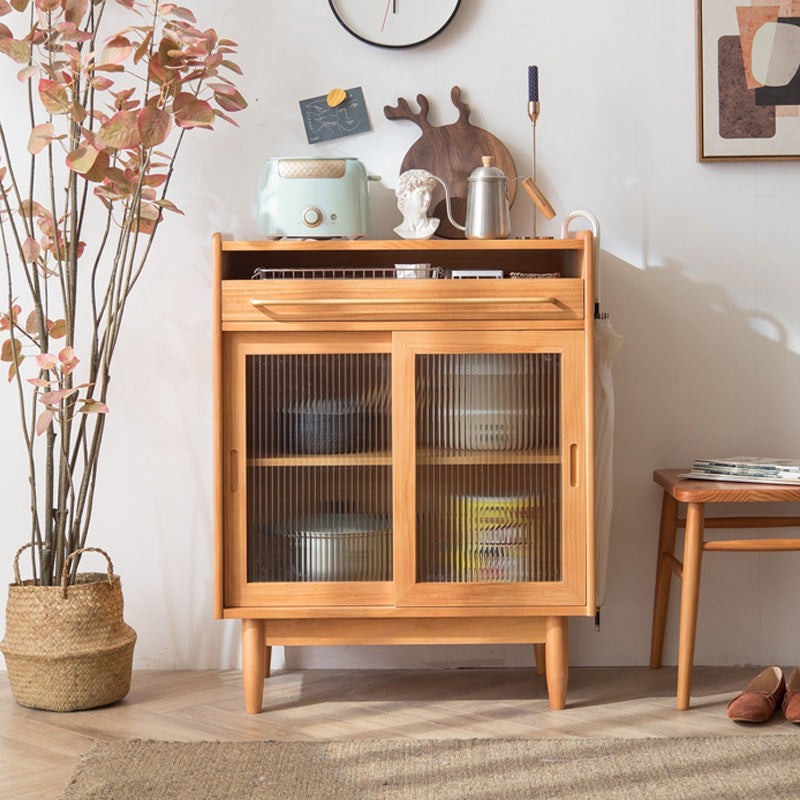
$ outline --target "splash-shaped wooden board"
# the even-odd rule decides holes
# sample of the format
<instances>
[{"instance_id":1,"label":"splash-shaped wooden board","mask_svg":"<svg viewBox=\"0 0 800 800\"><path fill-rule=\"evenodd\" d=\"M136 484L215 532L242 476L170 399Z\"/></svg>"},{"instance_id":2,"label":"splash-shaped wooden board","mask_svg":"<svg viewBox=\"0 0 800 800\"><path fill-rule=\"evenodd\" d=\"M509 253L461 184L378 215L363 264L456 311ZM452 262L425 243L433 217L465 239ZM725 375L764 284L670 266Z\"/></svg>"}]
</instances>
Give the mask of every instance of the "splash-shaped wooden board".
<instances>
[{"instance_id":1,"label":"splash-shaped wooden board","mask_svg":"<svg viewBox=\"0 0 800 800\"><path fill-rule=\"evenodd\" d=\"M513 203L517 187L514 160L504 144L493 134L469 123L470 107L461 100L461 89L455 85L451 91L451 99L460 116L455 123L443 126L432 126L428 121L429 102L421 93L416 98L420 111L414 114L405 98L398 98L397 107L384 106L384 114L389 120L408 119L416 123L422 130L422 135L415 141L402 161L400 173L410 169L425 169L445 181L450 192L453 215L457 222L464 224L466 214L467 180L471 172L481 165L481 156L493 156L496 164L509 179L508 188L509 204ZM444 190L438 184L432 195L429 216L440 218L440 224L435 235L450 239L464 238L464 233L450 224L447 217Z\"/></svg>"}]
</instances>

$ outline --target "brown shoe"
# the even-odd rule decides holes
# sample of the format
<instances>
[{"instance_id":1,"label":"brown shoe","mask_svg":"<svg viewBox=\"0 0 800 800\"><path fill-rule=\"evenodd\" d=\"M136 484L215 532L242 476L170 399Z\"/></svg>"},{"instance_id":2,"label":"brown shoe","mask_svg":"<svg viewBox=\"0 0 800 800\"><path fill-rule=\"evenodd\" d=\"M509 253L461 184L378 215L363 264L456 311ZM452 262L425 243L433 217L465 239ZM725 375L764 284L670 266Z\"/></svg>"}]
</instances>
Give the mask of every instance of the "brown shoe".
<instances>
[{"instance_id":1,"label":"brown shoe","mask_svg":"<svg viewBox=\"0 0 800 800\"><path fill-rule=\"evenodd\" d=\"M784 715L787 721L794 723L800 723L800 667L795 667L792 671L786 684L786 692L783 699L782 706Z\"/></svg>"},{"instance_id":2,"label":"brown shoe","mask_svg":"<svg viewBox=\"0 0 800 800\"><path fill-rule=\"evenodd\" d=\"M771 718L784 697L786 689L786 683L780 667L773 666L765 669L745 686L742 692L729 703L727 709L727 716L734 721L759 723L767 721ZM798 721L800 721L800 699L794 704L799 714ZM796 679L800 689L800 672Z\"/></svg>"}]
</instances>

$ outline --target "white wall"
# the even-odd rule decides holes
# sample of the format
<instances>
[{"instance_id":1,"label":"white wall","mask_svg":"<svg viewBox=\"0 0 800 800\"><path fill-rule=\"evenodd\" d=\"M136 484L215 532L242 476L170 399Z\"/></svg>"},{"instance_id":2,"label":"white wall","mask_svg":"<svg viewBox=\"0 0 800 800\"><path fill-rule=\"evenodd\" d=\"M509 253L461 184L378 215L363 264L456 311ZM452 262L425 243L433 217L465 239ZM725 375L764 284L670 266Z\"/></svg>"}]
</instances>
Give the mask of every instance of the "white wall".
<instances>
[{"instance_id":1,"label":"white wall","mask_svg":"<svg viewBox=\"0 0 800 800\"><path fill-rule=\"evenodd\" d=\"M527 112L527 66L540 66L541 114L537 130L537 181L559 213L552 223L539 222L539 233L557 233L565 214L580 207L592 211L602 223L602 303L626 341L615 365L617 420L614 522L607 598L600 634L586 618L570 622L572 664L627 665L647 663L659 494L650 478L653 468L688 465L695 456L748 453L800 457L797 398L800 394L800 258L795 231L800 210L800 163L695 163L694 0L577 0L567 3L521 0L464 0L456 20L441 36L421 48L395 52L368 47L342 31L323 0L221 0L199 4L202 23L239 42L248 110L237 116L241 127L191 135L175 175L173 200L187 213L163 226L149 269L131 309L125 340L118 355L93 543L109 549L123 578L127 619L138 631L136 667L236 667L239 657L238 624L211 619L211 234L217 230L240 239L257 238L254 197L258 171L267 157L314 154L358 156L383 182L373 186L373 236L384 238L399 221L391 193L402 157L419 133L413 123L386 121L382 106L426 94L435 124L456 121L448 92L457 83L472 109L472 122L502 138L524 174L529 172L531 133ZM798 663L796 556L714 554L705 563L696 663ZM531 663L530 647L336 648L288 651L287 664L306 666L427 666ZM0 389L0 414L11 421L0 428L1 563L10 581L12 553L26 539L25 479L14 420L13 391ZM363 86L374 131L314 147L307 146L296 101L339 87ZM514 233L529 233L530 205L523 194L513 210ZM676 661L676 608L672 605L666 661Z\"/></svg>"}]
</instances>

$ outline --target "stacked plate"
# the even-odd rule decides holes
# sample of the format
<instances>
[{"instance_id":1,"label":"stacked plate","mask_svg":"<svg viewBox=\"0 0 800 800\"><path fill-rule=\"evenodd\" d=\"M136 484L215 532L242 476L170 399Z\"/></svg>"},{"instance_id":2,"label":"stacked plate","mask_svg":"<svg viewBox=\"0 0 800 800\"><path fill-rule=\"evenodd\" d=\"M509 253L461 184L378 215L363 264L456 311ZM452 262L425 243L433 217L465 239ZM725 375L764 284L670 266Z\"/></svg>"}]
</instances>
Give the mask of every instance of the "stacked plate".
<instances>
[{"instance_id":1,"label":"stacked plate","mask_svg":"<svg viewBox=\"0 0 800 800\"><path fill-rule=\"evenodd\" d=\"M451 536L456 574L455 579L470 582L486 581L507 582L532 580L534 555L541 539L541 519L544 509L543 501L538 497L523 495L491 496L463 495L455 497L452 505Z\"/></svg>"}]
</instances>

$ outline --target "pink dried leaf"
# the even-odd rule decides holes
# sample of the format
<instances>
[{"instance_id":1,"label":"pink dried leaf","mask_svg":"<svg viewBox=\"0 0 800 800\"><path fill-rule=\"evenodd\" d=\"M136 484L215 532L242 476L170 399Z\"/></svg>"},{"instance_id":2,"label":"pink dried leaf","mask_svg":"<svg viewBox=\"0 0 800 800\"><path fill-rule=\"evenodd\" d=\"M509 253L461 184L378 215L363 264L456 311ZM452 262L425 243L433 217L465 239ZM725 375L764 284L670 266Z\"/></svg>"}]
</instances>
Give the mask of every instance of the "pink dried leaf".
<instances>
[{"instance_id":1,"label":"pink dried leaf","mask_svg":"<svg viewBox=\"0 0 800 800\"><path fill-rule=\"evenodd\" d=\"M45 149L53 139L54 135L54 127L52 123L47 122L38 125L33 128L31 132L28 144L28 152L35 155Z\"/></svg>"},{"instance_id":2,"label":"pink dried leaf","mask_svg":"<svg viewBox=\"0 0 800 800\"><path fill-rule=\"evenodd\" d=\"M40 217L51 216L50 212L46 208L36 201L26 199L21 202L20 211L24 216Z\"/></svg>"},{"instance_id":3,"label":"pink dried leaf","mask_svg":"<svg viewBox=\"0 0 800 800\"><path fill-rule=\"evenodd\" d=\"M111 87L114 83L112 80L103 76L96 76L92 78L91 83L94 88L99 91L104 91Z\"/></svg>"},{"instance_id":4,"label":"pink dried leaf","mask_svg":"<svg viewBox=\"0 0 800 800\"><path fill-rule=\"evenodd\" d=\"M168 175L162 174L149 174L144 180L144 185L155 188L162 186L167 180Z\"/></svg>"},{"instance_id":5,"label":"pink dried leaf","mask_svg":"<svg viewBox=\"0 0 800 800\"><path fill-rule=\"evenodd\" d=\"M67 332L67 327L65 319L58 319L49 328L48 332L51 338L59 339L65 337Z\"/></svg>"},{"instance_id":6,"label":"pink dried leaf","mask_svg":"<svg viewBox=\"0 0 800 800\"><path fill-rule=\"evenodd\" d=\"M38 313L33 309L28 316L25 323L25 331L36 338L40 333Z\"/></svg>"},{"instance_id":7,"label":"pink dried leaf","mask_svg":"<svg viewBox=\"0 0 800 800\"><path fill-rule=\"evenodd\" d=\"M99 136L106 145L118 150L134 148L140 146L142 138L138 128L137 115L134 111L119 111L100 127Z\"/></svg>"},{"instance_id":8,"label":"pink dried leaf","mask_svg":"<svg viewBox=\"0 0 800 800\"><path fill-rule=\"evenodd\" d=\"M39 81L38 89L39 95L43 105L48 112L55 115L68 113L71 109L71 103L65 85L44 78Z\"/></svg>"},{"instance_id":9,"label":"pink dried leaf","mask_svg":"<svg viewBox=\"0 0 800 800\"><path fill-rule=\"evenodd\" d=\"M40 252L40 248L39 243L34 239L29 237L24 240L22 247L22 252L26 263L34 263L39 258Z\"/></svg>"},{"instance_id":10,"label":"pink dried leaf","mask_svg":"<svg viewBox=\"0 0 800 800\"><path fill-rule=\"evenodd\" d=\"M153 30L149 29L144 38L135 51L133 60L134 64L138 64L144 57L148 51L153 38Z\"/></svg>"},{"instance_id":11,"label":"pink dried leaf","mask_svg":"<svg viewBox=\"0 0 800 800\"><path fill-rule=\"evenodd\" d=\"M215 108L214 112L215 116L224 120L237 127L239 127L238 123L232 118L223 112Z\"/></svg>"},{"instance_id":12,"label":"pink dried leaf","mask_svg":"<svg viewBox=\"0 0 800 800\"><path fill-rule=\"evenodd\" d=\"M226 83L208 83L207 86L209 88L217 94L232 95L236 94L236 88L232 84Z\"/></svg>"},{"instance_id":13,"label":"pink dried leaf","mask_svg":"<svg viewBox=\"0 0 800 800\"><path fill-rule=\"evenodd\" d=\"M100 401L89 398L87 398L80 400L83 404L81 408L77 409L78 413L94 414L99 413L108 413L109 409L107 405Z\"/></svg>"},{"instance_id":14,"label":"pink dried leaf","mask_svg":"<svg viewBox=\"0 0 800 800\"><path fill-rule=\"evenodd\" d=\"M193 13L188 9L173 3L167 3L159 6L158 10L159 14L166 16L167 15L173 16L179 19L182 19L191 23L196 23L196 19Z\"/></svg>"},{"instance_id":15,"label":"pink dried leaf","mask_svg":"<svg viewBox=\"0 0 800 800\"><path fill-rule=\"evenodd\" d=\"M137 113L137 124L143 146L148 149L159 145L167 139L172 129L172 117L167 111L150 106L148 106Z\"/></svg>"},{"instance_id":16,"label":"pink dried leaf","mask_svg":"<svg viewBox=\"0 0 800 800\"><path fill-rule=\"evenodd\" d=\"M51 370L56 368L58 363L56 356L54 354L47 353L43 354L38 354L34 357L38 367L43 370Z\"/></svg>"},{"instance_id":17,"label":"pink dried leaf","mask_svg":"<svg viewBox=\"0 0 800 800\"><path fill-rule=\"evenodd\" d=\"M94 165L98 157L99 153L95 148L87 144L83 144L73 151L68 154L66 158L66 164L72 170L80 174L84 174L90 171Z\"/></svg>"},{"instance_id":18,"label":"pink dried leaf","mask_svg":"<svg viewBox=\"0 0 800 800\"><path fill-rule=\"evenodd\" d=\"M160 219L161 213L158 207L155 203L147 203L143 202L141 205L139 214L142 220L147 220L154 221Z\"/></svg>"},{"instance_id":19,"label":"pink dried leaf","mask_svg":"<svg viewBox=\"0 0 800 800\"><path fill-rule=\"evenodd\" d=\"M0 348L0 361L17 363L20 359L19 358L22 346L20 341L17 339L9 339L11 338L5 340Z\"/></svg>"},{"instance_id":20,"label":"pink dried leaf","mask_svg":"<svg viewBox=\"0 0 800 800\"><path fill-rule=\"evenodd\" d=\"M23 83L30 79L39 72L39 67L36 65L29 65L20 70L17 74L17 80L21 83Z\"/></svg>"},{"instance_id":21,"label":"pink dried leaf","mask_svg":"<svg viewBox=\"0 0 800 800\"><path fill-rule=\"evenodd\" d=\"M110 156L108 151L104 149L99 152L96 160L92 167L82 175L89 181L99 183L103 181L105 176L106 171L109 167L110 161ZM79 242L77 251L78 258L82 253L85 245Z\"/></svg>"},{"instance_id":22,"label":"pink dried leaf","mask_svg":"<svg viewBox=\"0 0 800 800\"><path fill-rule=\"evenodd\" d=\"M224 110L230 112L236 112L242 110L248 106L247 102L239 92L234 90L234 92L229 94L222 94L215 92L214 97L219 106Z\"/></svg>"},{"instance_id":23,"label":"pink dried leaf","mask_svg":"<svg viewBox=\"0 0 800 800\"><path fill-rule=\"evenodd\" d=\"M61 369L64 375L71 374L80 362L78 358L76 357L72 346L67 346L58 353L58 358L61 363Z\"/></svg>"},{"instance_id":24,"label":"pink dried leaf","mask_svg":"<svg viewBox=\"0 0 800 800\"><path fill-rule=\"evenodd\" d=\"M35 387L40 388L46 388L56 382L52 381L48 381L44 379L40 378L33 378L26 381Z\"/></svg>"},{"instance_id":25,"label":"pink dried leaf","mask_svg":"<svg viewBox=\"0 0 800 800\"><path fill-rule=\"evenodd\" d=\"M27 65L30 59L31 49L30 44L26 42L13 39L12 37L2 37L0 40L0 51L9 57L17 63Z\"/></svg>"},{"instance_id":26,"label":"pink dried leaf","mask_svg":"<svg viewBox=\"0 0 800 800\"><path fill-rule=\"evenodd\" d=\"M70 47L69 42L75 42L82 43L91 40L92 36L90 32L80 30L75 23L67 21L55 24L55 30L58 32L60 41L65 43L62 49L68 56L73 57L76 53L79 61L81 54L77 52L74 47L69 50Z\"/></svg>"},{"instance_id":27,"label":"pink dried leaf","mask_svg":"<svg viewBox=\"0 0 800 800\"><path fill-rule=\"evenodd\" d=\"M49 408L41 412L36 421L36 435L39 436L47 430L51 424L55 416L55 411Z\"/></svg>"},{"instance_id":28,"label":"pink dried leaf","mask_svg":"<svg viewBox=\"0 0 800 800\"><path fill-rule=\"evenodd\" d=\"M0 0L0 16L3 16L7 14L12 12L13 10L12 6L5 0Z\"/></svg>"},{"instance_id":29,"label":"pink dried leaf","mask_svg":"<svg viewBox=\"0 0 800 800\"><path fill-rule=\"evenodd\" d=\"M122 65L116 64L98 64L94 66L94 71L111 72L124 72L126 68Z\"/></svg>"},{"instance_id":30,"label":"pink dried leaf","mask_svg":"<svg viewBox=\"0 0 800 800\"><path fill-rule=\"evenodd\" d=\"M38 399L43 404L51 408L55 406L59 406L65 399L78 391L78 387L72 387L46 392L40 395Z\"/></svg>"},{"instance_id":31,"label":"pink dried leaf","mask_svg":"<svg viewBox=\"0 0 800 800\"><path fill-rule=\"evenodd\" d=\"M97 67L112 65L119 65L126 61L134 51L133 46L128 38L124 36L118 35L108 39L96 62Z\"/></svg>"},{"instance_id":32,"label":"pink dried leaf","mask_svg":"<svg viewBox=\"0 0 800 800\"><path fill-rule=\"evenodd\" d=\"M166 199L162 199L154 202L154 204L166 210L168 210L181 215L185 213L172 202Z\"/></svg>"},{"instance_id":33,"label":"pink dried leaf","mask_svg":"<svg viewBox=\"0 0 800 800\"><path fill-rule=\"evenodd\" d=\"M176 124L181 128L209 127L213 124L214 118L213 110L209 103L198 99L190 93L182 92L177 95L173 102L173 110Z\"/></svg>"},{"instance_id":34,"label":"pink dried leaf","mask_svg":"<svg viewBox=\"0 0 800 800\"><path fill-rule=\"evenodd\" d=\"M65 16L68 21L77 25L80 24L88 9L89 0L63 0L63 5L65 13Z\"/></svg>"}]
</instances>

